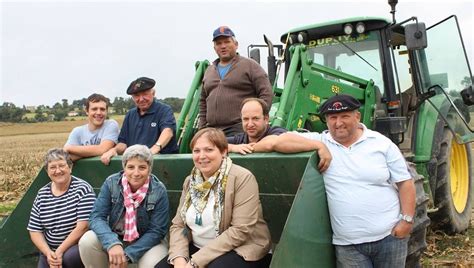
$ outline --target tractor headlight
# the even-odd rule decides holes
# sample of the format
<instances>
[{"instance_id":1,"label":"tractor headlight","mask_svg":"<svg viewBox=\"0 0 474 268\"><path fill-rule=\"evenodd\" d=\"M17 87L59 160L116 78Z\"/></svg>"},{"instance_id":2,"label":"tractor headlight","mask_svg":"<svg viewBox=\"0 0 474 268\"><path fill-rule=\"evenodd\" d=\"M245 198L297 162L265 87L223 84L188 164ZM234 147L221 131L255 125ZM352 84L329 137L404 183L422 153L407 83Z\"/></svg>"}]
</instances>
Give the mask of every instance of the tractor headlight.
<instances>
[{"instance_id":1,"label":"tractor headlight","mask_svg":"<svg viewBox=\"0 0 474 268\"><path fill-rule=\"evenodd\" d=\"M307 38L307 33L303 32L300 32L298 35L298 42L301 43L302 43L306 42Z\"/></svg>"},{"instance_id":2,"label":"tractor headlight","mask_svg":"<svg viewBox=\"0 0 474 268\"><path fill-rule=\"evenodd\" d=\"M351 35L353 31L353 26L351 24L347 23L348 24L345 24L343 29L345 34L347 35Z\"/></svg>"},{"instance_id":3,"label":"tractor headlight","mask_svg":"<svg viewBox=\"0 0 474 268\"><path fill-rule=\"evenodd\" d=\"M290 45L292 45L296 43L297 41L297 36L295 34L291 34L289 37L289 40L288 41Z\"/></svg>"},{"instance_id":4,"label":"tractor headlight","mask_svg":"<svg viewBox=\"0 0 474 268\"><path fill-rule=\"evenodd\" d=\"M364 33L365 31L365 24L362 22L358 22L356 25L356 32L360 34Z\"/></svg>"}]
</instances>

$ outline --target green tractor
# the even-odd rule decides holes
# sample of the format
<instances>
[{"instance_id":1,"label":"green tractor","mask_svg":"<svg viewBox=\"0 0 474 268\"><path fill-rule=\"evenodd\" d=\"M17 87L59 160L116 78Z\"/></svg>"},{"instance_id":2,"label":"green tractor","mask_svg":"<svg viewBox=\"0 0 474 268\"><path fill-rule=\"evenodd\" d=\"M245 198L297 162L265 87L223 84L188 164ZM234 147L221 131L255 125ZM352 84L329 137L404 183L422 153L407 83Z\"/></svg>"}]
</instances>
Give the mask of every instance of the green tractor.
<instances>
[{"instance_id":1,"label":"green tractor","mask_svg":"<svg viewBox=\"0 0 474 268\"><path fill-rule=\"evenodd\" d=\"M415 223L409 244L407 267L416 267L426 245L425 238L427 225L453 233L463 232L468 228L471 214L473 173L472 154L470 142L474 141L474 126L470 116L474 102L473 81L456 18L452 16L428 28L414 17L395 23L395 1L390 1L392 8L393 20L368 17L347 19L306 26L290 30L281 37L282 45L274 45L265 37L266 45L253 45L249 47L249 55L258 61L261 47L268 47L268 70L275 96L271 111L271 124L293 130L321 131L326 128L318 109L329 97L337 93L351 94L361 102L362 121L367 127L381 132L397 144L408 161L417 188L417 209ZM246 167L254 173L258 180L264 213L270 229L274 246L271 267L335 267L335 258L331 240L332 236L322 175L317 170L318 157L316 153L286 154L270 153L268 154L232 155L234 162ZM189 143L197 128L201 79L210 62L196 62L196 73L178 121L177 133L181 154L156 156L153 171L165 184L168 190L172 215L174 215L179 199L182 183L192 166ZM0 267L33 267L37 260L37 251L30 241L26 227L32 203L38 189L50 180L42 169L11 215L0 223ZM82 159L75 164L72 174L89 181L97 191L108 175L121 169L121 157L115 157L109 166L103 166L98 158Z\"/></svg>"},{"instance_id":2,"label":"green tractor","mask_svg":"<svg viewBox=\"0 0 474 268\"><path fill-rule=\"evenodd\" d=\"M431 228L441 229L450 234L464 232L469 226L471 216L473 189L473 154L470 143L474 140L474 123L471 119L474 103L473 78L465 51L456 16L451 16L428 28L415 17L399 22L395 21L395 1L388 1L392 7L393 21L372 17L351 18L300 27L291 30L281 36L282 45L275 45L264 35L265 45L249 45L249 56L260 63L260 51L262 47L268 48L268 71L275 95L271 111L271 125L284 127L291 130L320 132L326 128L324 120L319 113L319 107L330 97L338 93L350 94L361 102L361 121L369 128L379 131L397 144L408 162L417 186L417 210L415 223L409 244L407 267L415 267L425 246L426 229L431 219ZM200 80L209 63L205 61L197 63L196 83L192 86L183 111L179 120L181 145L181 152L189 152L187 144L194 131L198 111L195 107L200 91ZM288 236L276 246L272 267L310 267L282 252L291 250L291 246L301 248L297 239L293 240L289 249L281 245L289 241ZM292 218L289 214L286 229Z\"/></svg>"}]
</instances>

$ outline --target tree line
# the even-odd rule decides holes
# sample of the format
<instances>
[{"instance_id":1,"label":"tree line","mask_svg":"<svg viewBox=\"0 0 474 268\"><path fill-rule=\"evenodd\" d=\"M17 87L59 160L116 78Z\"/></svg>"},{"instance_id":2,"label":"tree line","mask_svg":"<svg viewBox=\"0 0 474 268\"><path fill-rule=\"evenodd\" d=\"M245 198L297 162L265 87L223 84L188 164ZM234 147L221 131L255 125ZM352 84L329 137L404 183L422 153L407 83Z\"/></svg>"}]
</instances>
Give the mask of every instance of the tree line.
<instances>
[{"instance_id":1,"label":"tree line","mask_svg":"<svg viewBox=\"0 0 474 268\"><path fill-rule=\"evenodd\" d=\"M70 104L67 99L62 99L61 102L56 102L52 107L45 105L40 105L36 107L34 111L29 111L26 106L18 107L14 104L9 102L4 102L0 107L0 122L11 122L16 123L20 122L25 123L31 123L49 121L64 121L70 112L76 112L78 116L86 116L84 109L87 98L83 98L78 100L74 100ZM120 97L115 97L113 101L109 103L109 107L113 107L113 112L110 114L124 115L127 111L135 106L131 97L126 98ZM170 105L174 113L179 113L184 103L184 99L173 97L161 99L159 101ZM33 112L35 117L27 117L26 114Z\"/></svg>"},{"instance_id":2,"label":"tree line","mask_svg":"<svg viewBox=\"0 0 474 268\"><path fill-rule=\"evenodd\" d=\"M83 98L78 100L73 100L71 104L69 104L67 99L62 99L61 102L56 102L52 107L44 105L37 106L34 112L34 117L26 117L25 115L29 112L25 106L21 107L17 107L13 103L5 102L0 106L0 122L24 122L29 123L49 121L64 121L68 115L68 113L73 111L78 113L78 116L86 116L84 109L87 98ZM124 115L130 109L134 107L134 103L131 97L124 98L122 97L115 97L113 101L109 103L109 107L113 107L113 114ZM184 103L184 99L173 97L162 99L160 101L169 105L170 105L174 113L179 113ZM461 82L462 87L466 87L472 85L474 77L470 78L467 75ZM463 111L466 118L470 117L469 112L474 112L474 106L471 106ZM456 98L460 97L458 91L451 90L448 94Z\"/></svg>"}]
</instances>

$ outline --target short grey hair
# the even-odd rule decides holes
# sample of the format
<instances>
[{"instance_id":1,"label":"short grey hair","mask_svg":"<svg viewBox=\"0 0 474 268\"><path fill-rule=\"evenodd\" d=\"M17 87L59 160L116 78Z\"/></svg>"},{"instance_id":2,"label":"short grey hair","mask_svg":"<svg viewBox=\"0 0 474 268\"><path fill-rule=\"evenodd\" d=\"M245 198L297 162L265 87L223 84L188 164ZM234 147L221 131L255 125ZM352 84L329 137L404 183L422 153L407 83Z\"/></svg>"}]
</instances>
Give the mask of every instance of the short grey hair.
<instances>
[{"instance_id":1,"label":"short grey hair","mask_svg":"<svg viewBox=\"0 0 474 268\"><path fill-rule=\"evenodd\" d=\"M150 173L153 166L153 155L151 151L147 146L138 144L129 147L126 149L122 157L122 166L125 170L125 167L129 159L136 158L144 161L149 165L150 169Z\"/></svg>"},{"instance_id":2,"label":"short grey hair","mask_svg":"<svg viewBox=\"0 0 474 268\"><path fill-rule=\"evenodd\" d=\"M73 162L68 152L67 152L61 148L53 148L48 150L44 158L44 168L47 170L50 162L60 160L65 160L70 169L71 167L72 169Z\"/></svg>"}]
</instances>

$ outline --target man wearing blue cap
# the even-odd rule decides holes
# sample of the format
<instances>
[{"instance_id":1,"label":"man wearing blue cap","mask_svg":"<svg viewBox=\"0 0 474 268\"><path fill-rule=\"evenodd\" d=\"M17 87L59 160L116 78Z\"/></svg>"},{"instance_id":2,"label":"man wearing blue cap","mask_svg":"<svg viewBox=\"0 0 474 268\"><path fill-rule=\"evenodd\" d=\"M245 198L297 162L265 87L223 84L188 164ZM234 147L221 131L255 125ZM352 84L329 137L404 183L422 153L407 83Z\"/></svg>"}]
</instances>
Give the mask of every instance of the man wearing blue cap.
<instances>
[{"instance_id":1,"label":"man wearing blue cap","mask_svg":"<svg viewBox=\"0 0 474 268\"><path fill-rule=\"evenodd\" d=\"M118 144L101 156L101 160L104 164L108 165L112 157L125 151L127 147L137 144L145 145L149 147L153 154L164 154L177 153L178 149L175 136L176 126L176 122L171 107L168 105L160 102L155 99L155 80L145 77L140 77L131 83L127 90L127 94L131 95L136 107L128 111L125 117L118 139Z\"/></svg>"},{"instance_id":2,"label":"man wearing blue cap","mask_svg":"<svg viewBox=\"0 0 474 268\"><path fill-rule=\"evenodd\" d=\"M240 116L240 105L244 99L253 97L263 99L270 108L273 95L270 82L266 73L258 63L252 60L242 57L237 53L238 43L232 30L226 26L221 26L214 31L213 35L214 49L219 58L206 70L202 82L202 89L200 101L199 128L208 127L213 127L221 129L225 132L226 136L231 136L243 132Z\"/></svg>"},{"instance_id":3,"label":"man wearing blue cap","mask_svg":"<svg viewBox=\"0 0 474 268\"><path fill-rule=\"evenodd\" d=\"M314 150L315 144L320 141L327 146L333 158L323 176L326 190L338 267L405 267L408 239L414 221L415 207L415 187L404 158L397 146L388 138L377 132L368 129L360 122L359 101L349 95L340 94L330 98L320 106L320 114L325 117L328 129L321 133L287 133L264 140L253 147L256 152L267 151L276 151L290 153Z\"/></svg>"}]
</instances>

